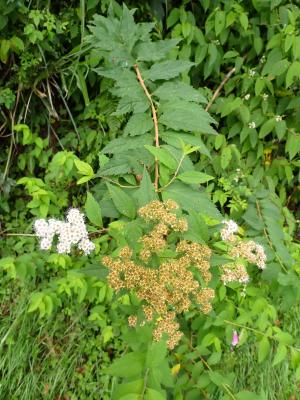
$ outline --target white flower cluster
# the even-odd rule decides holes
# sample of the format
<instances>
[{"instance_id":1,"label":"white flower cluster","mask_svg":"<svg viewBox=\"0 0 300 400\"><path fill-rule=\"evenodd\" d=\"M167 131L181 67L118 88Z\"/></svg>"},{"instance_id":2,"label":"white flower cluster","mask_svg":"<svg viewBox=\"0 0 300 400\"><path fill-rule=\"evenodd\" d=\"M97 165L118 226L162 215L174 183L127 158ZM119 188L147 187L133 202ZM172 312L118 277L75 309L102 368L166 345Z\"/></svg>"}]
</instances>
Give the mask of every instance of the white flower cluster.
<instances>
[{"instance_id":1,"label":"white flower cluster","mask_svg":"<svg viewBox=\"0 0 300 400\"><path fill-rule=\"evenodd\" d=\"M248 126L250 129L255 129L256 127L256 123L253 121L249 123Z\"/></svg>"},{"instance_id":2,"label":"white flower cluster","mask_svg":"<svg viewBox=\"0 0 300 400\"><path fill-rule=\"evenodd\" d=\"M66 218L66 222L57 220L52 218L47 221L44 219L35 220L34 227L36 234L40 239L40 248L43 250L48 250L51 248L53 239L56 234L58 237L57 252L60 254L71 252L71 246L75 245L86 254L90 254L95 249L95 245L89 240L83 214L78 209L72 208L68 211Z\"/></svg>"},{"instance_id":3,"label":"white flower cluster","mask_svg":"<svg viewBox=\"0 0 300 400\"><path fill-rule=\"evenodd\" d=\"M234 233L236 233L238 230L238 225L232 220L223 220L222 223L225 224L225 227L220 231L221 237L223 241L231 242L235 240Z\"/></svg>"}]
</instances>

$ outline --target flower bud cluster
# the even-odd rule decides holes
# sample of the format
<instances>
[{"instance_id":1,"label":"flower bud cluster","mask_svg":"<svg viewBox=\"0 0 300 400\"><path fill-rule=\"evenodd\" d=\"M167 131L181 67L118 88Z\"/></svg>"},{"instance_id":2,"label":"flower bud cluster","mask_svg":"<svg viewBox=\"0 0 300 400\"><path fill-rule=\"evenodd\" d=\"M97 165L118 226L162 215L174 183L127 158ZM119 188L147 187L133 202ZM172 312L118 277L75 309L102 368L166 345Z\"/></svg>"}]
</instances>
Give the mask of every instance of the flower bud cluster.
<instances>
[{"instance_id":1,"label":"flower bud cluster","mask_svg":"<svg viewBox=\"0 0 300 400\"><path fill-rule=\"evenodd\" d=\"M228 242L232 242L235 240L235 236L234 235L238 230L238 225L232 220L223 220L222 222L225 226L220 232L222 240Z\"/></svg>"},{"instance_id":2,"label":"flower bud cluster","mask_svg":"<svg viewBox=\"0 0 300 400\"><path fill-rule=\"evenodd\" d=\"M248 241L241 241L236 234L238 230L238 226L233 220L224 221L225 227L220 231L221 239L232 246L229 252L229 256L235 260L242 259L249 262L249 263L256 264L259 269L265 269L266 265L266 255L263 246L257 243L252 240ZM231 282L239 282L245 284L249 283L249 276L245 267L241 262L223 265L222 270L221 279L225 285Z\"/></svg>"},{"instance_id":3,"label":"flower bud cluster","mask_svg":"<svg viewBox=\"0 0 300 400\"><path fill-rule=\"evenodd\" d=\"M203 288L194 275L195 268L199 271L206 285L211 279L209 259L212 253L208 246L182 240L178 241L175 255L154 266L150 258L153 253L158 253L168 247L168 236L174 232L187 230L187 221L183 218L179 218L172 212L179 207L174 201L170 200L163 203L159 201L153 201L139 210L139 215L151 225L150 231L141 237L140 242L143 246L136 254L127 246L121 249L117 258L106 256L102 258L102 263L109 268L108 281L114 290L118 291L126 289L134 291L142 303L143 317L141 321L133 314L127 319L130 326L142 325L153 320L154 325L153 338L159 341L164 333L168 336L167 345L171 350L177 344L183 334L179 330L179 325L176 319L176 315L189 310L193 301L197 302L202 312L207 313L212 309L210 303L214 296L214 290L207 288Z\"/></svg>"},{"instance_id":4,"label":"flower bud cluster","mask_svg":"<svg viewBox=\"0 0 300 400\"><path fill-rule=\"evenodd\" d=\"M48 220L42 219L35 220L34 227L36 234L40 239L40 248L43 250L48 250L52 247L52 243L56 234L58 236L57 251L59 254L70 253L72 245L75 245L86 254L90 254L95 249L95 245L89 240L86 228L83 214L76 208L71 208L68 212L66 218L66 222L58 220L52 218Z\"/></svg>"}]
</instances>

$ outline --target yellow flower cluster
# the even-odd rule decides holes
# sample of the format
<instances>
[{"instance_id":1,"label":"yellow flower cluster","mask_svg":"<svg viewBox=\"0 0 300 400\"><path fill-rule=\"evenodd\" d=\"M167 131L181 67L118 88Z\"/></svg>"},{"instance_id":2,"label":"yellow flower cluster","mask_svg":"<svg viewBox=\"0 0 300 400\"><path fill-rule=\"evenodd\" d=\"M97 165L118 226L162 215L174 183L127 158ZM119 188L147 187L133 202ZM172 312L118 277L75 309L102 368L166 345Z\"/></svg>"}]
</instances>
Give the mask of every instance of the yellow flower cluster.
<instances>
[{"instance_id":1,"label":"yellow flower cluster","mask_svg":"<svg viewBox=\"0 0 300 400\"><path fill-rule=\"evenodd\" d=\"M179 325L176 319L176 314L186 311L190 308L193 299L198 303L202 311L208 313L211 309L210 303L214 296L214 290L207 288L201 288L199 282L195 279L190 267L197 267L206 283L211 279L209 260L212 251L206 246L181 240L176 247L177 257L167 260L156 267L142 264L147 262L152 253L157 253L167 246L167 236L173 231L187 231L187 221L183 218L179 218L172 212L179 207L174 201L169 200L164 203L154 201L139 210L139 215L148 222L154 223L152 230L141 238L142 248L133 261L132 250L127 246L120 250L119 258L104 257L102 261L109 269L108 281L115 291L123 289L134 289L138 297L143 303L142 307L144 319L140 324L153 321L155 325L153 336L155 340L159 340L165 332L168 337L167 345L171 350L178 342L182 334L179 330ZM129 326L135 326L138 322L137 316L131 315L128 320Z\"/></svg>"}]
</instances>

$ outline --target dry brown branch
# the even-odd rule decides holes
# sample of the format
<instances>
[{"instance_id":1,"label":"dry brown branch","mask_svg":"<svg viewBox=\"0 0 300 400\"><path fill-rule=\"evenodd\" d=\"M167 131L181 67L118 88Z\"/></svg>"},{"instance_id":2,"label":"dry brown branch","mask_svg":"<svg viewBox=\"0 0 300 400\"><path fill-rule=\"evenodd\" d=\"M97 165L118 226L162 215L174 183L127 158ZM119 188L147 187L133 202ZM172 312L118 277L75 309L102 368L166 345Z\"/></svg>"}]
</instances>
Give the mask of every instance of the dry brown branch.
<instances>
[{"instance_id":1,"label":"dry brown branch","mask_svg":"<svg viewBox=\"0 0 300 400\"><path fill-rule=\"evenodd\" d=\"M234 66L225 76L224 78L214 93L211 99L207 105L205 109L205 111L208 111L213 103L219 95L223 87L230 78L233 73L234 73L236 69Z\"/></svg>"},{"instance_id":2,"label":"dry brown branch","mask_svg":"<svg viewBox=\"0 0 300 400\"><path fill-rule=\"evenodd\" d=\"M150 94L145 84L140 72L139 68L137 64L135 64L134 67L137 77L137 78L147 97L150 103L153 121L154 125L155 137L155 145L156 147L160 147L159 142L159 138L158 123L156 110ZM156 158L155 163L155 175L154 186L157 191L158 188L159 171L158 168L158 161Z\"/></svg>"}]
</instances>

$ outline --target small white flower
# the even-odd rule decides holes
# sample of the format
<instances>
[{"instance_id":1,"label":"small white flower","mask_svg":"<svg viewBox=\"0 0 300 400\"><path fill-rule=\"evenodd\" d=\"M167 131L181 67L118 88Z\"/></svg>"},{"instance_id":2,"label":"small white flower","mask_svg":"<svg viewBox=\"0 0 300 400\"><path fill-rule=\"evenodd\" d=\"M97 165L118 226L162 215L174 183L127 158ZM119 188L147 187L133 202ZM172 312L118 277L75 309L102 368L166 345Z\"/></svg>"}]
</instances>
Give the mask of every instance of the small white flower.
<instances>
[{"instance_id":1,"label":"small white flower","mask_svg":"<svg viewBox=\"0 0 300 400\"><path fill-rule=\"evenodd\" d=\"M35 231L37 236L42 237L46 237L48 232L48 223L43 219L39 219L35 221L34 226Z\"/></svg>"},{"instance_id":2,"label":"small white flower","mask_svg":"<svg viewBox=\"0 0 300 400\"><path fill-rule=\"evenodd\" d=\"M245 95L244 98L245 100L249 100L251 96L249 93Z\"/></svg>"},{"instance_id":3,"label":"small white flower","mask_svg":"<svg viewBox=\"0 0 300 400\"><path fill-rule=\"evenodd\" d=\"M275 121L278 122L282 121L282 116L280 115L276 115L275 117Z\"/></svg>"},{"instance_id":4,"label":"small white flower","mask_svg":"<svg viewBox=\"0 0 300 400\"><path fill-rule=\"evenodd\" d=\"M88 239L88 234L84 220L84 216L78 209L72 208L67 212L67 222L57 220L52 218L48 221L41 219L36 220L34 224L34 228L37 235L41 240L40 243L40 248L43 250L50 250L54 236L57 235L58 237L57 251L59 254L70 253L72 245L78 245L79 249L84 251L85 254L88 254L95 249L95 245Z\"/></svg>"},{"instance_id":5,"label":"small white flower","mask_svg":"<svg viewBox=\"0 0 300 400\"><path fill-rule=\"evenodd\" d=\"M234 237L234 232L235 234L238 230L238 225L232 220L223 220L222 223L226 226L220 231L221 239L224 241L232 242L235 238Z\"/></svg>"},{"instance_id":6,"label":"small white flower","mask_svg":"<svg viewBox=\"0 0 300 400\"><path fill-rule=\"evenodd\" d=\"M263 100L266 101L268 99L269 95L265 93L262 95Z\"/></svg>"},{"instance_id":7,"label":"small white flower","mask_svg":"<svg viewBox=\"0 0 300 400\"><path fill-rule=\"evenodd\" d=\"M266 57L264 54L260 59L260 63L265 63L266 59Z\"/></svg>"},{"instance_id":8,"label":"small white flower","mask_svg":"<svg viewBox=\"0 0 300 400\"><path fill-rule=\"evenodd\" d=\"M248 126L250 129L255 129L256 127L256 123L253 121L249 123Z\"/></svg>"},{"instance_id":9,"label":"small white flower","mask_svg":"<svg viewBox=\"0 0 300 400\"><path fill-rule=\"evenodd\" d=\"M256 71L254 69L250 69L248 73L249 75L249 77L254 77L256 75Z\"/></svg>"}]
</instances>

